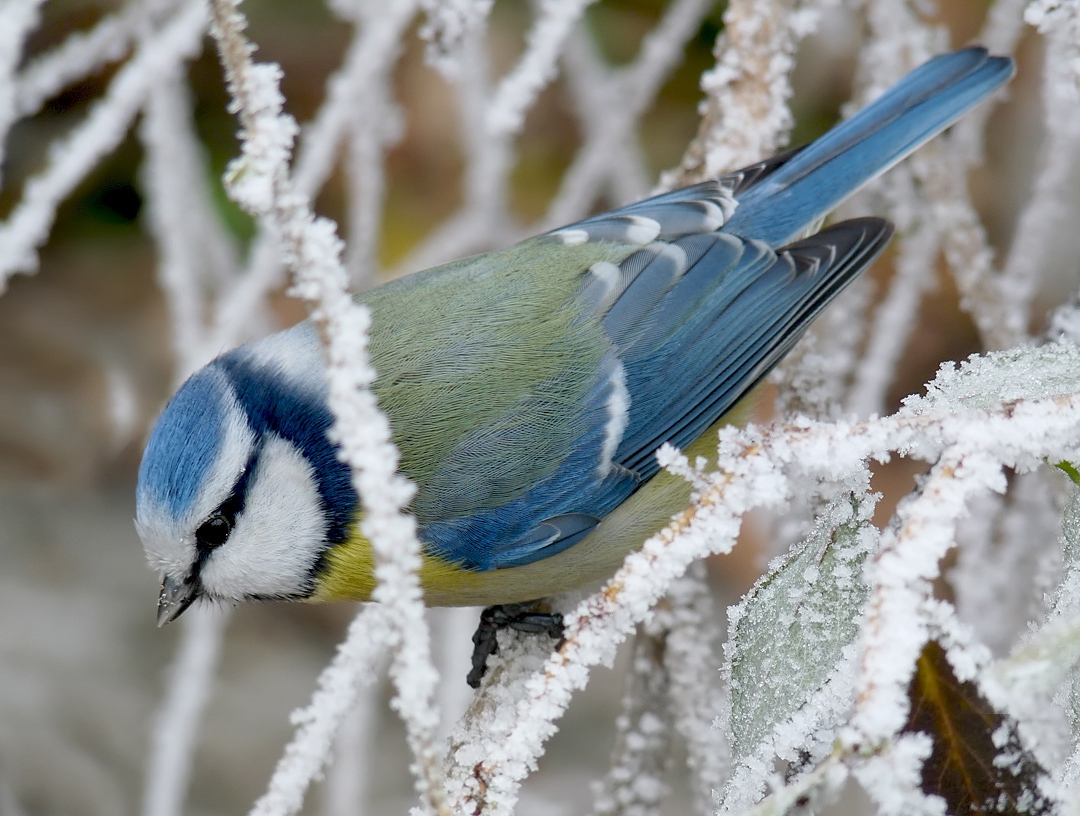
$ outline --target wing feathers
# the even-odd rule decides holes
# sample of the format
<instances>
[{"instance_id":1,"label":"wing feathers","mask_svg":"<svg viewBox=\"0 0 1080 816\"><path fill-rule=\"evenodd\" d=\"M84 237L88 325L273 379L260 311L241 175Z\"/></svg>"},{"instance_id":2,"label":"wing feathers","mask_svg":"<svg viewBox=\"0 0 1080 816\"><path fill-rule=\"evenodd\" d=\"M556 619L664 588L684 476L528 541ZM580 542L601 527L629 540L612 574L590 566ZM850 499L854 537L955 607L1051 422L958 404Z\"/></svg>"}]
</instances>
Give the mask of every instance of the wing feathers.
<instances>
[{"instance_id":1,"label":"wing feathers","mask_svg":"<svg viewBox=\"0 0 1080 816\"><path fill-rule=\"evenodd\" d=\"M884 247L893 230L890 224L880 219L868 218L844 222L770 255L772 263L755 278L744 277L741 291L692 336L676 336L666 342L676 347L661 355L659 363L636 370L627 360L631 413L630 428L616 457L616 462L646 478L657 470L653 453L665 440L684 447L749 391L794 344L817 315ZM744 260L725 274L737 278Z\"/></svg>"},{"instance_id":2,"label":"wing feathers","mask_svg":"<svg viewBox=\"0 0 1080 816\"><path fill-rule=\"evenodd\" d=\"M592 241L608 241L640 245L648 244L654 240L672 241L685 235L716 231L730 219L735 210L735 203L727 181L709 181L641 201L623 208L582 220L545 234L544 238L572 245Z\"/></svg>"}]
</instances>

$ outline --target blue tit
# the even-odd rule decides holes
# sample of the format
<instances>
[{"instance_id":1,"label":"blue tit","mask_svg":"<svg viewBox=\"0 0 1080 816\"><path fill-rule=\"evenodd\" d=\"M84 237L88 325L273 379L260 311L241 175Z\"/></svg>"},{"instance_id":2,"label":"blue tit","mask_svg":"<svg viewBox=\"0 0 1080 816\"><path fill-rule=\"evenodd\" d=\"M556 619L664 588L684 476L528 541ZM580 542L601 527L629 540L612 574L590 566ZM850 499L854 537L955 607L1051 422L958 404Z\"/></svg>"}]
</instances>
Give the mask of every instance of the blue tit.
<instances>
[{"instance_id":1,"label":"blue tit","mask_svg":"<svg viewBox=\"0 0 1080 816\"><path fill-rule=\"evenodd\" d=\"M423 546L422 580L429 605L505 605L550 596L608 577L628 553L688 503L690 487L659 469L654 452L665 441L695 454L716 446L707 432L788 352L820 311L884 249L893 227L877 217L848 220L806 237L837 204L943 129L1012 76L1013 62L975 47L934 58L859 113L810 145L733 173L574 223L502 250L459 260L388 283L360 297L372 312L370 352L378 377L373 387L401 453L401 470L419 488L411 505ZM138 475L136 524L151 565L163 575L158 622L172 621L197 599L365 600L373 588L371 547L360 531L361 505L327 432L333 418L327 408L324 357L315 329L307 322L222 355L189 378L162 412L149 438Z\"/></svg>"}]
</instances>

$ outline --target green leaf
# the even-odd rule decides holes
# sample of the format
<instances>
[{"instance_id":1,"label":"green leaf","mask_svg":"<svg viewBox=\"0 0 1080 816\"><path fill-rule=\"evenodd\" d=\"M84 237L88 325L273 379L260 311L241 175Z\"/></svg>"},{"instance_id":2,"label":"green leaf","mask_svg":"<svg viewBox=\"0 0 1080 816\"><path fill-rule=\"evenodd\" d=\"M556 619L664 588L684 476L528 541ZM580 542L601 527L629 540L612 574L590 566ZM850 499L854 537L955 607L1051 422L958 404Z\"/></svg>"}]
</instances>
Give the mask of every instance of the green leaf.
<instances>
[{"instance_id":1,"label":"green leaf","mask_svg":"<svg viewBox=\"0 0 1080 816\"><path fill-rule=\"evenodd\" d=\"M1074 485L1080 486L1080 472L1072 463L1063 460L1054 465L1059 469L1066 473Z\"/></svg>"}]
</instances>

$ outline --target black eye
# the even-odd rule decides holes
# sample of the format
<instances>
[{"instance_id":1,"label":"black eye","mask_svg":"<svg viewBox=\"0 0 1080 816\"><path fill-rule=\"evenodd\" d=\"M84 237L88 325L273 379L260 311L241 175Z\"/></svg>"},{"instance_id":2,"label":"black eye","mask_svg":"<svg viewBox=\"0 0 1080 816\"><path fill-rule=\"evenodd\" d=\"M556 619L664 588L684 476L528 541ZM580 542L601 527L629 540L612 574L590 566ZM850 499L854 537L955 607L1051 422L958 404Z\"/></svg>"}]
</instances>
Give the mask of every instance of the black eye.
<instances>
[{"instance_id":1,"label":"black eye","mask_svg":"<svg viewBox=\"0 0 1080 816\"><path fill-rule=\"evenodd\" d=\"M231 532L232 525L227 518L219 513L214 513L196 530L196 544L201 549L213 549L223 544Z\"/></svg>"}]
</instances>

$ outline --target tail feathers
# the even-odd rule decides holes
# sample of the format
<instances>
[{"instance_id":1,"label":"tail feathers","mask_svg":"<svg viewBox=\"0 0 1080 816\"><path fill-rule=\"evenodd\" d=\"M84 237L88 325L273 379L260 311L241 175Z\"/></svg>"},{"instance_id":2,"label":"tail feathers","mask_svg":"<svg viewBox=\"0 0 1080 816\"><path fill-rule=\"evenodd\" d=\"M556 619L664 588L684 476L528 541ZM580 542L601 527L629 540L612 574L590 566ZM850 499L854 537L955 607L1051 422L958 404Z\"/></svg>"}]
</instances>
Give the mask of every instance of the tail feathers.
<instances>
[{"instance_id":1,"label":"tail feathers","mask_svg":"<svg viewBox=\"0 0 1080 816\"><path fill-rule=\"evenodd\" d=\"M989 57L985 48L973 47L936 57L907 75L904 79L860 112L793 156L738 197L738 207L724 230L778 246L796 237L867 182L889 169L1011 78L1015 66L1010 58Z\"/></svg>"}]
</instances>

